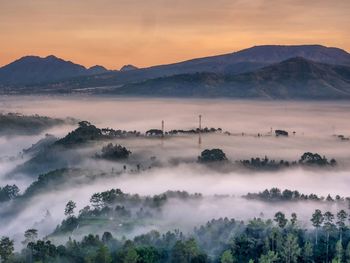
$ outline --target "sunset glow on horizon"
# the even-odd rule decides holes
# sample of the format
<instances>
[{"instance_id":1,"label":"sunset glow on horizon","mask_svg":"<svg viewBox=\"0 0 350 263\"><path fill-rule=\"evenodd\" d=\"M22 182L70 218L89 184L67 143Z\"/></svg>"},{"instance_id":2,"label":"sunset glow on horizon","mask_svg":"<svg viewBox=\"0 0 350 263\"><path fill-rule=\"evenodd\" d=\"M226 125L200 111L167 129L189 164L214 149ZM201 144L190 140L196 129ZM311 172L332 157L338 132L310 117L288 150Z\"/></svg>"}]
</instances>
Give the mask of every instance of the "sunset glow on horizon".
<instances>
[{"instance_id":1,"label":"sunset glow on horizon","mask_svg":"<svg viewBox=\"0 0 350 263\"><path fill-rule=\"evenodd\" d=\"M233 52L256 45L274 44L281 45L318 44L350 50L350 1L346 0L327 1L323 0L280 0L218 0L214 1L204 0L152 0L148 1L136 0L74 0L62 0L58 1L46 0L0 0L0 31L2 32L0 44L0 67L26 55L48 56L52 54L56 56L88 67L98 64L111 69L117 69L126 64L132 64L141 67L171 63L193 58Z\"/></svg>"}]
</instances>

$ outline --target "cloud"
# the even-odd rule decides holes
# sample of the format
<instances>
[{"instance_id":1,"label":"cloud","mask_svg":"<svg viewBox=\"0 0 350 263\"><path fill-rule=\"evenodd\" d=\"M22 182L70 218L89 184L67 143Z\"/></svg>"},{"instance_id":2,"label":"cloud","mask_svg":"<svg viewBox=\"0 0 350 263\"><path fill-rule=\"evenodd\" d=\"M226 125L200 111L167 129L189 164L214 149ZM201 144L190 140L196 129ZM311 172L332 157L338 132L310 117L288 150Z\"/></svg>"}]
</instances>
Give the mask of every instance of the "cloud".
<instances>
[{"instance_id":1,"label":"cloud","mask_svg":"<svg viewBox=\"0 0 350 263\"><path fill-rule=\"evenodd\" d=\"M152 225L142 229L137 229L134 234L153 228L164 230L172 229L177 226L188 231L195 225L201 224L212 218L228 216L240 219L247 219L264 213L267 219L280 209L288 215L295 211L307 226L312 211L315 207L335 211L338 207L305 202L272 204L243 200L239 196L252 192L257 192L273 187L296 190L306 194L313 193L324 196L329 194L347 196L349 183L350 155L349 141L341 141L332 134L350 135L350 123L346 122L350 111L350 105L346 102L281 102L225 100L208 100L144 99L75 97L12 97L0 98L0 111L9 111L63 118L69 116L89 121L98 126L119 129L145 131L152 128L160 128L161 120L165 120L165 129L190 129L198 127L198 114L203 116L203 127L220 127L225 131L232 132L231 136L221 133L202 136L203 145L198 145L198 136L180 135L162 140L158 138L139 138L117 139L112 142L128 147L133 153L129 160L120 162L101 161L92 158L107 142L98 142L76 150L71 150L64 155L65 160L77 155L70 167L79 167L93 174L108 173L121 170L123 165L127 165L127 173L109 178L101 177L93 181L87 180L82 184L73 179L61 186L36 196L22 208L16 216L0 220L6 227L1 229L0 235L14 235L19 241L26 229L37 225L49 208L53 220L45 224L39 224L41 236L50 233L64 217L63 210L68 200L77 201L77 211L88 204L92 193L118 188L129 194L154 195L170 190L184 190L192 193L199 192L206 196L202 201L188 203L177 201L170 202L165 208L159 220ZM328 170L287 169L275 172L254 173L238 169L230 169L223 173L194 162L204 148L222 148L231 161L266 156L272 159L296 160L306 151L317 152L329 158L335 158L339 164L337 168ZM21 136L10 139L0 138L1 156L11 156L34 143L41 136ZM1 186L7 183L17 183L22 190L36 178L23 173L20 178L5 178L6 173L24 160L0 162L0 174ZM297 132L286 139L267 135L271 128L284 130ZM158 165L139 174L131 172L139 162L145 169L152 163L151 156L156 156ZM57 136L61 137L74 127L55 127L49 132ZM0 204L2 214L8 211L5 204ZM174 159L180 159L187 162L174 165ZM214 194L229 195L224 198L214 198ZM256 137L259 132L264 137Z\"/></svg>"}]
</instances>

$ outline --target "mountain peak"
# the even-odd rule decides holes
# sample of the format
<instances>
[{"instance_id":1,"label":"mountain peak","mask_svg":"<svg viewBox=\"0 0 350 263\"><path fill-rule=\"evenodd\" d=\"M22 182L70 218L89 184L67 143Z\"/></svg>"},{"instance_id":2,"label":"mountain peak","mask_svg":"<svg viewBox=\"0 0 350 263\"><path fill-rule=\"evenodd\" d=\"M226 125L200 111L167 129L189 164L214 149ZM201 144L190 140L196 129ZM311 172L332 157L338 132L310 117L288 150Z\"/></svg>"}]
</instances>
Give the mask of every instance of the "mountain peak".
<instances>
[{"instance_id":1,"label":"mountain peak","mask_svg":"<svg viewBox=\"0 0 350 263\"><path fill-rule=\"evenodd\" d=\"M47 55L49 56L45 57L45 59L49 59L62 60L60 59L54 55Z\"/></svg>"},{"instance_id":2,"label":"mountain peak","mask_svg":"<svg viewBox=\"0 0 350 263\"><path fill-rule=\"evenodd\" d=\"M138 69L139 68L133 65L129 64L127 65L123 65L125 66L121 67L120 71L123 71L121 72L125 71L129 71Z\"/></svg>"},{"instance_id":3,"label":"mountain peak","mask_svg":"<svg viewBox=\"0 0 350 263\"><path fill-rule=\"evenodd\" d=\"M92 74L99 74L108 72L108 70L104 67L100 65L95 65L93 66L89 68L88 67L88 71Z\"/></svg>"},{"instance_id":4,"label":"mountain peak","mask_svg":"<svg viewBox=\"0 0 350 263\"><path fill-rule=\"evenodd\" d=\"M70 61L66 61L55 56L51 55L46 57L32 56L26 56L19 59L1 68L0 69L0 79L2 84L18 85L39 83L44 82L49 82L58 80L63 79L90 74L88 70L84 66L74 63Z\"/></svg>"},{"instance_id":5,"label":"mountain peak","mask_svg":"<svg viewBox=\"0 0 350 263\"><path fill-rule=\"evenodd\" d=\"M328 47L316 44L312 44L310 45L268 45L254 46L231 54L231 57L237 61L248 61L255 62L260 61L260 62L264 61L268 63L274 63L286 60L290 58L297 57L302 57L313 61L331 64L337 64L350 65L350 54L343 50L338 48L332 47Z\"/></svg>"}]
</instances>

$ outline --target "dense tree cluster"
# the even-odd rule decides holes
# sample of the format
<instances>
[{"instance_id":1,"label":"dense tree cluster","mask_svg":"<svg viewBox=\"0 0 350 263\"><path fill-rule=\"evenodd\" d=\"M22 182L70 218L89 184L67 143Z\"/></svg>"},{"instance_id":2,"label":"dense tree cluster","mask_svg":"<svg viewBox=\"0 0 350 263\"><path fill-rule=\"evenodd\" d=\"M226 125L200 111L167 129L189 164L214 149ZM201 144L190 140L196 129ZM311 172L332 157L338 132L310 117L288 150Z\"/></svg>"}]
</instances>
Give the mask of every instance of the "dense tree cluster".
<instances>
[{"instance_id":1,"label":"dense tree cluster","mask_svg":"<svg viewBox=\"0 0 350 263\"><path fill-rule=\"evenodd\" d=\"M37 179L36 181L35 181L30 185L28 187L20 197L23 198L29 198L35 195L48 190L49 189L53 189L51 188L56 186L56 187L65 182L69 174L76 172L80 172L79 171L78 169L58 169L45 174L40 174Z\"/></svg>"},{"instance_id":2,"label":"dense tree cluster","mask_svg":"<svg viewBox=\"0 0 350 263\"><path fill-rule=\"evenodd\" d=\"M114 145L111 143L108 144L102 148L101 153L96 155L96 157L109 160L115 160L124 159L128 158L131 153L128 149L120 145Z\"/></svg>"},{"instance_id":3,"label":"dense tree cluster","mask_svg":"<svg viewBox=\"0 0 350 263\"><path fill-rule=\"evenodd\" d=\"M291 162L283 160L275 161L277 160L271 160L266 156L263 158L252 158L249 160L241 160L237 163L241 164L243 167L256 170L276 170L284 168L299 166L310 167L310 166L319 167L325 167L327 166L330 167L338 165L335 159L328 160L325 156L321 157L318 153L307 152L302 155L298 161L293 161Z\"/></svg>"},{"instance_id":4,"label":"dense tree cluster","mask_svg":"<svg viewBox=\"0 0 350 263\"><path fill-rule=\"evenodd\" d=\"M262 158L256 157L258 158L252 158L249 160L242 160L237 163L241 164L243 167L256 170L277 170L282 168L286 168L297 164L297 162L293 162L291 163L287 161L282 160L278 161L268 159L265 155L265 158L260 159Z\"/></svg>"},{"instance_id":5,"label":"dense tree cluster","mask_svg":"<svg viewBox=\"0 0 350 263\"><path fill-rule=\"evenodd\" d=\"M344 202L349 200L349 198L340 197L338 194L334 198L329 195L327 197L319 196L315 194L308 194L310 195L303 194L296 190L292 190L286 189L282 191L278 188L271 188L270 190L266 189L262 192L256 193L248 193L247 195L243 196L248 199L252 199L264 201L268 202L283 201L304 201L308 200L313 201L322 201L333 202L335 201L340 202Z\"/></svg>"},{"instance_id":6,"label":"dense tree cluster","mask_svg":"<svg viewBox=\"0 0 350 263\"><path fill-rule=\"evenodd\" d=\"M288 137L287 136L289 135L287 131L283 130L275 130L275 134L277 137L282 136Z\"/></svg>"},{"instance_id":7,"label":"dense tree cluster","mask_svg":"<svg viewBox=\"0 0 350 263\"><path fill-rule=\"evenodd\" d=\"M108 138L113 138L118 137L116 138L125 137L137 137L141 135L141 133L140 132L135 130L133 131L120 130L116 130L108 128L102 128L101 130L103 135L107 137Z\"/></svg>"},{"instance_id":8,"label":"dense tree cluster","mask_svg":"<svg viewBox=\"0 0 350 263\"><path fill-rule=\"evenodd\" d=\"M57 141L56 145L72 146L78 144L87 143L85 142L104 139L111 139L123 137L140 136L141 133L137 131L116 130L108 128L101 128L103 129L98 128L94 125L87 121L81 121L78 128L73 131L69 133L63 138Z\"/></svg>"},{"instance_id":9,"label":"dense tree cluster","mask_svg":"<svg viewBox=\"0 0 350 263\"><path fill-rule=\"evenodd\" d=\"M146 136L162 136L164 135L162 130L158 129L151 129L146 131Z\"/></svg>"},{"instance_id":10,"label":"dense tree cluster","mask_svg":"<svg viewBox=\"0 0 350 263\"><path fill-rule=\"evenodd\" d=\"M59 145L69 146L72 145L84 143L91 140L95 140L102 139L103 137L102 131L98 128L90 123L86 121L83 121L79 122L79 127L73 131L69 133L63 138L57 141L56 144Z\"/></svg>"},{"instance_id":11,"label":"dense tree cluster","mask_svg":"<svg viewBox=\"0 0 350 263\"><path fill-rule=\"evenodd\" d=\"M44 138L40 140L28 148L24 149L23 150L23 154L28 154L32 155L37 154L43 151L44 151L54 143L58 140L57 139L55 136L48 134L46 134Z\"/></svg>"},{"instance_id":12,"label":"dense tree cluster","mask_svg":"<svg viewBox=\"0 0 350 263\"><path fill-rule=\"evenodd\" d=\"M151 129L146 132L146 136L158 136L169 135L186 134L190 134L209 133L222 132L222 129L220 128L210 128L204 127L206 128L198 129L200 128L187 130L180 129L176 129L168 131L165 131L163 135L163 131L159 129Z\"/></svg>"},{"instance_id":13,"label":"dense tree cluster","mask_svg":"<svg viewBox=\"0 0 350 263\"><path fill-rule=\"evenodd\" d=\"M0 113L0 135L11 135L9 136L18 135L32 135L41 133L43 131L56 125L61 125L65 123L73 123L76 122L72 119L66 119L66 120L47 117L46 116L32 115L24 115L17 113L8 113L6 114Z\"/></svg>"},{"instance_id":14,"label":"dense tree cluster","mask_svg":"<svg viewBox=\"0 0 350 263\"><path fill-rule=\"evenodd\" d=\"M162 234L156 231L136 236L133 240L117 239L109 232L105 232L101 237L97 235L87 235L80 241L70 240L64 245L53 245L49 239L38 240L36 229L31 229L25 232L23 245L26 247L19 253L13 253L13 241L4 236L0 241L0 257L5 262L93 262L100 263L109 262L133 263L144 262L205 263L213 262L232 263L236 262L259 263L280 263L343 262L350 262L350 230L348 226L348 213L344 210L339 210L335 215L328 211L324 212L316 209L310 219L313 228L306 229L300 225L296 214L292 213L289 219L283 212L277 212L273 219L264 220L260 218L255 218L246 222L225 218L214 219L199 227L195 228L191 234L185 235L178 230Z\"/></svg>"},{"instance_id":15,"label":"dense tree cluster","mask_svg":"<svg viewBox=\"0 0 350 263\"><path fill-rule=\"evenodd\" d=\"M316 153L307 152L303 154L299 160L299 164L310 165L325 166L329 165L334 166L337 164L335 159L331 159L329 162L325 156L321 157L322 156L317 153Z\"/></svg>"},{"instance_id":16,"label":"dense tree cluster","mask_svg":"<svg viewBox=\"0 0 350 263\"><path fill-rule=\"evenodd\" d=\"M13 185L7 185L3 187L0 187L0 202L4 202L8 201L17 197L19 193L19 189L15 184Z\"/></svg>"},{"instance_id":17,"label":"dense tree cluster","mask_svg":"<svg viewBox=\"0 0 350 263\"><path fill-rule=\"evenodd\" d=\"M135 221L142 222L149 220L155 220L161 211L162 207L171 200L197 200L203 197L201 194L190 194L184 191L168 191L162 194L143 197L136 194L134 195L124 193L119 189L110 189L112 190L95 193L90 197L90 206L87 206L80 210L78 216L74 217L74 202L72 201L68 202L65 211L67 218L58 226L53 234L57 235L71 232L76 229L78 225L87 227L92 225L95 227L104 228L117 225L120 232L128 232L135 226L131 223Z\"/></svg>"},{"instance_id":18,"label":"dense tree cluster","mask_svg":"<svg viewBox=\"0 0 350 263\"><path fill-rule=\"evenodd\" d=\"M165 134L175 135L178 134L190 134L207 133L211 133L222 132L222 129L220 128L208 128L206 127L201 129L197 128L198 129L182 130L179 129L175 130L171 130Z\"/></svg>"},{"instance_id":19,"label":"dense tree cluster","mask_svg":"<svg viewBox=\"0 0 350 263\"><path fill-rule=\"evenodd\" d=\"M200 156L198 157L198 161L202 163L206 163L222 161L227 161L227 158L224 152L220 149L207 149L203 151L202 151Z\"/></svg>"}]
</instances>

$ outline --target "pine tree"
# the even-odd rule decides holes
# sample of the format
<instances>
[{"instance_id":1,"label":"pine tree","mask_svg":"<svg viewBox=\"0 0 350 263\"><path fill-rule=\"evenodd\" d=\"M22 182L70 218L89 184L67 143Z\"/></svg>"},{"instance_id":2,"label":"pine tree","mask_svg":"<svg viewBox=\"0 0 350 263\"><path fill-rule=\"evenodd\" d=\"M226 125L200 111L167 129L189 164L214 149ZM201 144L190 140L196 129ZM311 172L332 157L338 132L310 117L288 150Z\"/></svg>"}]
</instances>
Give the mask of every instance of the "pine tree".
<instances>
[{"instance_id":1,"label":"pine tree","mask_svg":"<svg viewBox=\"0 0 350 263\"><path fill-rule=\"evenodd\" d=\"M134 248L129 248L127 252L123 261L123 263L137 263L139 259L139 256L137 252Z\"/></svg>"},{"instance_id":2,"label":"pine tree","mask_svg":"<svg viewBox=\"0 0 350 263\"><path fill-rule=\"evenodd\" d=\"M97 250L97 254L95 258L95 262L104 263L111 263L112 261L112 259L109 251L107 247L103 245Z\"/></svg>"},{"instance_id":3,"label":"pine tree","mask_svg":"<svg viewBox=\"0 0 350 263\"><path fill-rule=\"evenodd\" d=\"M337 214L337 221L336 223L338 227L340 236L340 240L342 240L342 234L345 227L345 222L348 216L348 215L344 210L340 210Z\"/></svg>"},{"instance_id":4,"label":"pine tree","mask_svg":"<svg viewBox=\"0 0 350 263\"><path fill-rule=\"evenodd\" d=\"M268 253L260 256L259 261L259 263L274 263L279 261L279 257L278 254L272 251L268 251Z\"/></svg>"},{"instance_id":5,"label":"pine tree","mask_svg":"<svg viewBox=\"0 0 350 263\"><path fill-rule=\"evenodd\" d=\"M329 260L329 240L330 232L334 226L333 219L334 219L334 215L330 212L328 211L323 215L324 217L324 227L327 234L326 237L326 262L330 261Z\"/></svg>"},{"instance_id":6,"label":"pine tree","mask_svg":"<svg viewBox=\"0 0 350 263\"><path fill-rule=\"evenodd\" d=\"M280 228L284 228L286 225L288 221L285 216L285 214L279 211L279 212L276 213L274 219L275 223L276 221L277 223Z\"/></svg>"},{"instance_id":7,"label":"pine tree","mask_svg":"<svg viewBox=\"0 0 350 263\"><path fill-rule=\"evenodd\" d=\"M224 251L221 257L220 262L223 263L233 263L234 261L233 255L232 254L230 250L225 250L227 251Z\"/></svg>"},{"instance_id":8,"label":"pine tree","mask_svg":"<svg viewBox=\"0 0 350 263\"><path fill-rule=\"evenodd\" d=\"M313 262L313 246L311 242L307 241L304 246L303 251L303 258L306 263L310 263Z\"/></svg>"},{"instance_id":9,"label":"pine tree","mask_svg":"<svg viewBox=\"0 0 350 263\"><path fill-rule=\"evenodd\" d=\"M343 261L344 250L342 244L341 240L339 240L336 244L336 258L335 256L336 263L342 263Z\"/></svg>"},{"instance_id":10,"label":"pine tree","mask_svg":"<svg viewBox=\"0 0 350 263\"><path fill-rule=\"evenodd\" d=\"M284 262L289 263L297 263L298 261L298 257L300 256L301 252L301 250L299 246L297 237L294 234L290 233L287 236L282 248L281 255L284 260Z\"/></svg>"},{"instance_id":11,"label":"pine tree","mask_svg":"<svg viewBox=\"0 0 350 263\"><path fill-rule=\"evenodd\" d=\"M346 263L350 263L350 241L347 245L345 252Z\"/></svg>"},{"instance_id":12,"label":"pine tree","mask_svg":"<svg viewBox=\"0 0 350 263\"><path fill-rule=\"evenodd\" d=\"M14 250L14 244L13 240L11 240L7 237L2 237L0 240L0 257L1 261L0 262L6 262L12 254Z\"/></svg>"},{"instance_id":13,"label":"pine tree","mask_svg":"<svg viewBox=\"0 0 350 263\"><path fill-rule=\"evenodd\" d=\"M65 215L69 217L72 217L73 213L74 215L74 210L76 207L76 203L71 200L66 204L65 211Z\"/></svg>"},{"instance_id":14,"label":"pine tree","mask_svg":"<svg viewBox=\"0 0 350 263\"><path fill-rule=\"evenodd\" d=\"M316 209L312 216L311 220L312 224L316 229L316 247L318 243L318 230L321 226L324 220L323 214L322 214L321 210L317 209Z\"/></svg>"}]
</instances>

